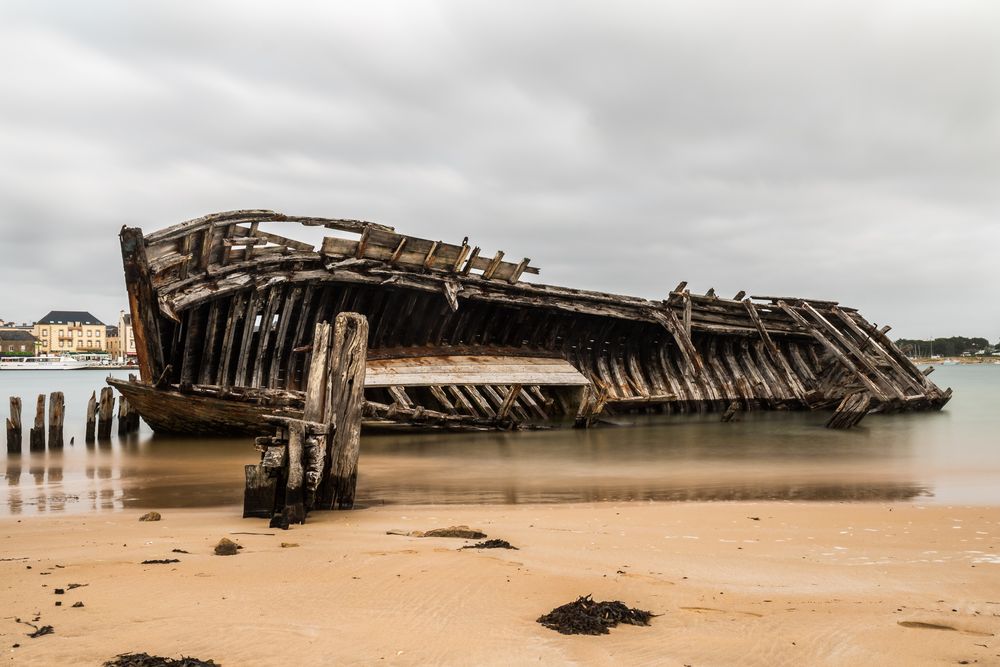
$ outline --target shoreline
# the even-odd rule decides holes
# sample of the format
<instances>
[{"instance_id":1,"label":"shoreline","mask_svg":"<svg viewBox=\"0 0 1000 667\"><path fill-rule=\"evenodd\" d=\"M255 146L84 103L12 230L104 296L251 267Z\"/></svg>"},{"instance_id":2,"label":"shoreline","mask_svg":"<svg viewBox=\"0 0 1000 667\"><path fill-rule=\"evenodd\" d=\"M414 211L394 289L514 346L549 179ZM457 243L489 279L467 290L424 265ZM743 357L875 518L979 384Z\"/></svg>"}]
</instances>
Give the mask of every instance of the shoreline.
<instances>
[{"instance_id":1,"label":"shoreline","mask_svg":"<svg viewBox=\"0 0 1000 667\"><path fill-rule=\"evenodd\" d=\"M956 364L963 365L989 365L1000 364L1000 356L975 356L971 357L955 356L947 357L926 357L910 358L915 365L938 365L945 364L952 365Z\"/></svg>"},{"instance_id":2,"label":"shoreline","mask_svg":"<svg viewBox=\"0 0 1000 667\"><path fill-rule=\"evenodd\" d=\"M641 502L510 505L394 505L311 515L308 523L285 531L267 528L267 521L240 518L239 507L163 511L162 522L138 522L140 511L0 518L0 608L0 645L13 664L96 664L132 650L173 657L188 655L226 665L287 664L518 664L530 661L545 664L917 664L1000 659L1000 507L873 502L736 501L732 502ZM535 623L536 617L588 593L598 600L615 600L659 614L648 627L620 626L599 637L560 635ZM458 550L472 541L387 535L388 530L427 530L463 523L518 546L519 550ZM55 633L32 640L13 618L32 619L37 611ZM235 557L213 556L211 547L224 536L246 547ZM143 559L178 558L179 564L141 565Z\"/></svg>"}]
</instances>

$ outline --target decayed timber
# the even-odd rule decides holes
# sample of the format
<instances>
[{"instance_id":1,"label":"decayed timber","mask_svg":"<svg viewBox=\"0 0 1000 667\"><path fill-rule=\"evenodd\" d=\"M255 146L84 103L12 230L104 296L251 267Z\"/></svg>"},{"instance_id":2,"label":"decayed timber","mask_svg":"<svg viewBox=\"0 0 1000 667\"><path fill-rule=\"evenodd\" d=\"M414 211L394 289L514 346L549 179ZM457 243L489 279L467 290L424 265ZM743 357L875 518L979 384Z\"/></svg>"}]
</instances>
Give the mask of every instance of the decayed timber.
<instances>
[{"instance_id":1,"label":"decayed timber","mask_svg":"<svg viewBox=\"0 0 1000 667\"><path fill-rule=\"evenodd\" d=\"M22 451L22 433L21 410L21 401L20 397L14 396L9 397L9 416L6 420L6 428L7 448L8 454L20 454Z\"/></svg>"},{"instance_id":2,"label":"decayed timber","mask_svg":"<svg viewBox=\"0 0 1000 667\"><path fill-rule=\"evenodd\" d=\"M114 402L114 394L111 387L104 387L101 392L99 403L97 429L97 436L99 440L107 440L111 437Z\"/></svg>"},{"instance_id":3,"label":"decayed timber","mask_svg":"<svg viewBox=\"0 0 1000 667\"><path fill-rule=\"evenodd\" d=\"M860 389L871 395L873 412L940 409L950 398L900 353L884 333L855 310L832 301L768 296L694 294L682 282L661 301L525 282L540 271L527 258L507 262L504 251L489 252L470 244L406 236L387 226L362 221L288 216L268 211L250 210L213 214L145 235L136 227L121 230L122 253L140 361L141 383L112 382L155 430L197 433L267 432L272 428L261 417L276 405L300 418L318 354L309 341L318 322L335 322L339 313L356 312L368 322L363 419L365 426L420 425L430 428L496 428L559 420L590 424L620 412L723 412L736 401L742 411L832 408ZM289 237L297 225L326 228L327 235L318 246Z\"/></svg>"},{"instance_id":4,"label":"decayed timber","mask_svg":"<svg viewBox=\"0 0 1000 667\"><path fill-rule=\"evenodd\" d=\"M848 429L855 426L869 413L872 402L872 397L868 392L858 391L845 397L826 423L826 428L839 429Z\"/></svg>"},{"instance_id":5,"label":"decayed timber","mask_svg":"<svg viewBox=\"0 0 1000 667\"><path fill-rule=\"evenodd\" d=\"M36 404L36 408L33 427L29 430L29 448L31 452L45 451L45 398L44 394L40 394L37 399Z\"/></svg>"},{"instance_id":6,"label":"decayed timber","mask_svg":"<svg viewBox=\"0 0 1000 667\"><path fill-rule=\"evenodd\" d=\"M285 529L291 524L304 522L308 511L315 509L349 509L353 507L357 475L368 329L366 319L354 313L339 313L333 326L323 321L315 326L312 345L313 362L309 370L309 389L305 392L302 419L273 415L266 417L268 423L278 427L275 436L256 438L262 454L260 465L246 467L246 487L244 497L244 516L271 516L275 524Z\"/></svg>"},{"instance_id":7,"label":"decayed timber","mask_svg":"<svg viewBox=\"0 0 1000 667\"><path fill-rule=\"evenodd\" d=\"M95 440L96 427L97 409L97 405L96 392L93 392L88 402L86 415L85 438L85 443L93 443Z\"/></svg>"},{"instance_id":8,"label":"decayed timber","mask_svg":"<svg viewBox=\"0 0 1000 667\"><path fill-rule=\"evenodd\" d=\"M63 392L57 391L50 394L49 407L48 445L50 449L62 449L64 445L64 425L65 401Z\"/></svg>"}]
</instances>

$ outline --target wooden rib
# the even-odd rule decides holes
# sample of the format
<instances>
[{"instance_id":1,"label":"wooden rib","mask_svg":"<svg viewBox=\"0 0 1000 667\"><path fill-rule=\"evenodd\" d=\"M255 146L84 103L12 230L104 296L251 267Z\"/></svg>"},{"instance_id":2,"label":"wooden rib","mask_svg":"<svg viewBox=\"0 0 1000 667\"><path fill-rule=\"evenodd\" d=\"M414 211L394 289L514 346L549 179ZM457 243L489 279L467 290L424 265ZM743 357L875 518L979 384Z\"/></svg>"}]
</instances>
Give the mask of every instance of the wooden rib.
<instances>
[{"instance_id":1,"label":"wooden rib","mask_svg":"<svg viewBox=\"0 0 1000 667\"><path fill-rule=\"evenodd\" d=\"M270 366L267 387L274 389L279 389L281 369L285 368L287 380L287 372L291 365L290 352L290 346L293 342L291 339L293 331L292 322L297 313L301 318L301 313L296 310L302 295L302 286L295 286L286 297L281 309L279 324L274 351Z\"/></svg>"},{"instance_id":2,"label":"wooden rib","mask_svg":"<svg viewBox=\"0 0 1000 667\"><path fill-rule=\"evenodd\" d=\"M199 264L199 268L206 272L210 264L214 238L214 229L210 226L205 228L202 234L202 244Z\"/></svg>"},{"instance_id":3,"label":"wooden rib","mask_svg":"<svg viewBox=\"0 0 1000 667\"><path fill-rule=\"evenodd\" d=\"M274 316L276 315L284 297L284 285L275 285L270 289L266 307L263 311L261 323L261 329L258 338L256 358L250 383L252 387L261 387L264 380L268 377L264 372L269 360L268 349L272 333Z\"/></svg>"},{"instance_id":4,"label":"wooden rib","mask_svg":"<svg viewBox=\"0 0 1000 667\"><path fill-rule=\"evenodd\" d=\"M207 309L198 308L188 313L187 324L180 377L180 383L190 383L195 380L196 370L200 357L204 335L205 321L207 317Z\"/></svg>"},{"instance_id":5,"label":"wooden rib","mask_svg":"<svg viewBox=\"0 0 1000 667\"><path fill-rule=\"evenodd\" d=\"M390 264L396 264L399 260L403 252L409 238L404 236L400 240L398 244L392 254L389 260Z\"/></svg>"},{"instance_id":6,"label":"wooden rib","mask_svg":"<svg viewBox=\"0 0 1000 667\"><path fill-rule=\"evenodd\" d=\"M703 368L703 363L690 337L672 309L668 307L661 310L650 311L651 316L663 326L674 338L687 366L694 375L701 373Z\"/></svg>"},{"instance_id":7,"label":"wooden rib","mask_svg":"<svg viewBox=\"0 0 1000 667\"><path fill-rule=\"evenodd\" d=\"M407 394L404 387L396 386L391 386L386 389L395 403L406 408L413 408L413 403Z\"/></svg>"},{"instance_id":8,"label":"wooden rib","mask_svg":"<svg viewBox=\"0 0 1000 667\"><path fill-rule=\"evenodd\" d=\"M219 301L213 301L209 305L203 348L197 383L204 384L213 384L215 377L216 354L215 350L218 333L218 326L220 305Z\"/></svg>"},{"instance_id":9,"label":"wooden rib","mask_svg":"<svg viewBox=\"0 0 1000 667\"><path fill-rule=\"evenodd\" d=\"M242 334L242 338L239 349L239 358L236 373L233 384L237 386L248 386L248 366L255 361L250 353L256 320L261 304L260 294L256 291L251 292L246 311L245 325Z\"/></svg>"},{"instance_id":10,"label":"wooden rib","mask_svg":"<svg viewBox=\"0 0 1000 667\"><path fill-rule=\"evenodd\" d=\"M778 300L778 306L805 329L847 369L859 379L874 395L884 402L887 398L883 390L856 366L834 343L821 333L817 327L809 322L794 309L782 300Z\"/></svg>"},{"instance_id":11,"label":"wooden rib","mask_svg":"<svg viewBox=\"0 0 1000 667\"><path fill-rule=\"evenodd\" d=\"M900 400L905 400L905 393L872 362L871 358L837 328L809 303L803 302L802 308L807 312L846 349L854 356L866 372L872 375L886 388L895 393ZM886 396L883 391L882 397Z\"/></svg>"},{"instance_id":12,"label":"wooden rib","mask_svg":"<svg viewBox=\"0 0 1000 667\"><path fill-rule=\"evenodd\" d=\"M551 399L546 399L542 393L539 385L531 385L527 391L522 392L520 399L529 408L542 420L549 420L551 417L542 405L548 405Z\"/></svg>"},{"instance_id":13,"label":"wooden rib","mask_svg":"<svg viewBox=\"0 0 1000 667\"><path fill-rule=\"evenodd\" d=\"M441 386L437 385L431 385L429 388L433 396L444 409L448 413L453 415L458 414L458 412L452 402L448 398Z\"/></svg>"},{"instance_id":14,"label":"wooden rib","mask_svg":"<svg viewBox=\"0 0 1000 667\"><path fill-rule=\"evenodd\" d=\"M425 269L431 269L433 266L435 252L436 252L441 242L439 241L434 241L431 245L430 249L427 252L422 264Z\"/></svg>"},{"instance_id":15,"label":"wooden rib","mask_svg":"<svg viewBox=\"0 0 1000 667\"><path fill-rule=\"evenodd\" d=\"M846 324L859 340L867 340L880 357L890 366L899 378L918 394L923 394L926 388L925 383L918 380L901 365L883 346L877 336L878 331L873 328L867 335L853 318L837 307L832 307L831 310L840 320Z\"/></svg>"},{"instance_id":16,"label":"wooden rib","mask_svg":"<svg viewBox=\"0 0 1000 667\"><path fill-rule=\"evenodd\" d=\"M479 413L458 386L448 386L447 390L458 405L462 412L472 417L484 416Z\"/></svg>"},{"instance_id":17,"label":"wooden rib","mask_svg":"<svg viewBox=\"0 0 1000 667\"><path fill-rule=\"evenodd\" d=\"M497 412L497 419L502 420L506 419L514 407L516 401L522 390L522 385L516 384L510 387L507 394Z\"/></svg>"},{"instance_id":18,"label":"wooden rib","mask_svg":"<svg viewBox=\"0 0 1000 667\"><path fill-rule=\"evenodd\" d=\"M462 242L459 253L455 261L451 267L451 272L458 272L467 255L470 251L470 247L468 244L468 237L465 237Z\"/></svg>"},{"instance_id":19,"label":"wooden rib","mask_svg":"<svg viewBox=\"0 0 1000 667\"><path fill-rule=\"evenodd\" d=\"M366 226L362 232L355 251L355 258L360 259L364 257L368 242L371 229L370 227Z\"/></svg>"},{"instance_id":20,"label":"wooden rib","mask_svg":"<svg viewBox=\"0 0 1000 667\"><path fill-rule=\"evenodd\" d=\"M508 281L511 284L516 284L525 270L528 266L530 262L530 258L525 258L520 262L518 263Z\"/></svg>"},{"instance_id":21,"label":"wooden rib","mask_svg":"<svg viewBox=\"0 0 1000 667\"><path fill-rule=\"evenodd\" d=\"M245 317L245 307L248 296L246 292L240 292L230 300L229 311L227 322L224 334L216 382L219 386L228 386L232 384L229 371L233 359L234 347L237 343L235 338L239 324Z\"/></svg>"},{"instance_id":22,"label":"wooden rib","mask_svg":"<svg viewBox=\"0 0 1000 667\"><path fill-rule=\"evenodd\" d=\"M486 268L483 272L482 277L488 280L492 278L500 264L505 253L502 250L497 252Z\"/></svg>"},{"instance_id":23,"label":"wooden rib","mask_svg":"<svg viewBox=\"0 0 1000 667\"><path fill-rule=\"evenodd\" d=\"M461 272L463 276L464 275L468 276L475 262L478 257L480 252L480 249L477 245L472 251L464 267Z\"/></svg>"},{"instance_id":24,"label":"wooden rib","mask_svg":"<svg viewBox=\"0 0 1000 667\"><path fill-rule=\"evenodd\" d=\"M465 385L461 387L465 394L476 407L477 411L487 418L495 418L496 414L493 409L474 385Z\"/></svg>"},{"instance_id":25,"label":"wooden rib","mask_svg":"<svg viewBox=\"0 0 1000 667\"><path fill-rule=\"evenodd\" d=\"M750 299L745 299L743 303L751 320L756 328L764 346L774 363L783 369L790 386L796 398L804 401L806 394L805 390L798 378L792 371L786 358L781 354L770 335L764 326L756 307Z\"/></svg>"}]
</instances>

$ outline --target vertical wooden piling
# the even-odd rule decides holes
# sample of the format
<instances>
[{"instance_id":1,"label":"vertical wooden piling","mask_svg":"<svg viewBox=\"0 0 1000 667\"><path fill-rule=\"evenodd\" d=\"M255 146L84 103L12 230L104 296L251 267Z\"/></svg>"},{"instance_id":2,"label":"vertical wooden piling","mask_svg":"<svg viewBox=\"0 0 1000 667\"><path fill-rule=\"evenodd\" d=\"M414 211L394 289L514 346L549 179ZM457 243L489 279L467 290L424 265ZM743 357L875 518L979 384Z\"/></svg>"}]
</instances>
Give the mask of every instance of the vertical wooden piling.
<instances>
[{"instance_id":1,"label":"vertical wooden piling","mask_svg":"<svg viewBox=\"0 0 1000 667\"><path fill-rule=\"evenodd\" d=\"M97 405L96 392L92 392L92 395L89 400L87 408L86 420L85 439L85 443L91 443L95 441L95 435L97 412Z\"/></svg>"},{"instance_id":2,"label":"vertical wooden piling","mask_svg":"<svg viewBox=\"0 0 1000 667\"><path fill-rule=\"evenodd\" d=\"M326 423L335 427L332 437L328 436L328 449L329 473L323 476L318 507L344 509L351 509L354 503L357 477L357 468L360 449L360 436L369 326L366 317L357 313L341 313L336 316L329 358L326 397Z\"/></svg>"},{"instance_id":3,"label":"vertical wooden piling","mask_svg":"<svg viewBox=\"0 0 1000 667\"><path fill-rule=\"evenodd\" d=\"M34 425L30 430L29 438L30 442L29 445L30 451L45 451L45 433L44 429L45 407L45 398L44 394L39 394L36 404L36 411L34 421Z\"/></svg>"},{"instance_id":4,"label":"vertical wooden piling","mask_svg":"<svg viewBox=\"0 0 1000 667\"><path fill-rule=\"evenodd\" d=\"M114 401L113 389L110 387L104 387L101 391L99 404L98 425L98 439L103 440L110 439L112 426Z\"/></svg>"},{"instance_id":5,"label":"vertical wooden piling","mask_svg":"<svg viewBox=\"0 0 1000 667\"><path fill-rule=\"evenodd\" d=\"M300 422L290 422L288 428L288 472L284 506L284 517L288 523L305 523L305 501L304 486L305 476L303 450L304 430L304 424Z\"/></svg>"},{"instance_id":6,"label":"vertical wooden piling","mask_svg":"<svg viewBox=\"0 0 1000 667\"><path fill-rule=\"evenodd\" d=\"M117 431L119 435L125 435L131 433L137 432L139 427L139 416L137 412L125 396L119 396L117 417L118 423L118 427Z\"/></svg>"},{"instance_id":7,"label":"vertical wooden piling","mask_svg":"<svg viewBox=\"0 0 1000 667\"><path fill-rule=\"evenodd\" d=\"M10 415L6 420L7 450L9 454L20 454L22 450L22 433L21 410L21 401L20 397L13 396L9 397Z\"/></svg>"},{"instance_id":8,"label":"vertical wooden piling","mask_svg":"<svg viewBox=\"0 0 1000 667\"><path fill-rule=\"evenodd\" d=\"M48 446L53 449L59 449L63 448L64 444L63 438L65 405L64 394L60 391L50 393L49 407Z\"/></svg>"}]
</instances>

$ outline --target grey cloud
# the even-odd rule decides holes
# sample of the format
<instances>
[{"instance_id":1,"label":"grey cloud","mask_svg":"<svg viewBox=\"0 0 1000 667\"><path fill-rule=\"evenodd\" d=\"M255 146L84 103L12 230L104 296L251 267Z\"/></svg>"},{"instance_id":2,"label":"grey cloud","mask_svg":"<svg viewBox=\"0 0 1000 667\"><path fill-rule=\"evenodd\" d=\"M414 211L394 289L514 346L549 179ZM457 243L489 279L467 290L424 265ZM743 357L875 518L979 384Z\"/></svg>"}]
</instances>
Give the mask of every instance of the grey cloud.
<instances>
[{"instance_id":1,"label":"grey cloud","mask_svg":"<svg viewBox=\"0 0 1000 667\"><path fill-rule=\"evenodd\" d=\"M658 297L684 278L696 289L798 294L842 300L907 336L961 334L1000 337L1000 316L989 304L998 275L992 256L1000 238L1000 39L1000 5L984 2L588 2L224 3L5 3L0 9L0 60L6 65L0 96L0 281L23 286L0 300L0 317L31 320L50 307L89 309L108 319L125 303L115 233L123 223L152 229L211 211L247 207L378 220L414 234L451 240L467 235L480 246L532 257L548 282Z\"/></svg>"}]
</instances>

